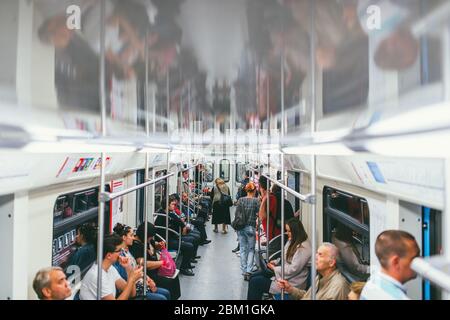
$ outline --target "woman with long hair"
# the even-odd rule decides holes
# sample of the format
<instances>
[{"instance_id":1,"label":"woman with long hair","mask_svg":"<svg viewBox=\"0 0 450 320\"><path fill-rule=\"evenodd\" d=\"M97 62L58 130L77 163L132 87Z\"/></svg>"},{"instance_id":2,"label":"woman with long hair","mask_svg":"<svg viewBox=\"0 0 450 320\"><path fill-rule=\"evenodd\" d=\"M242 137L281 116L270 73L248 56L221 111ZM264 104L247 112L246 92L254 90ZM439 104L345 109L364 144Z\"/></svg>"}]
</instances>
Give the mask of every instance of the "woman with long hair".
<instances>
[{"instance_id":1,"label":"woman with long hair","mask_svg":"<svg viewBox=\"0 0 450 320\"><path fill-rule=\"evenodd\" d=\"M230 195L230 191L223 179L217 178L215 181L215 186L211 193L211 198L213 206L212 217L212 222L215 226L213 231L217 233L218 231L218 225L221 224L223 225L222 233L225 234L227 233L227 225L231 224L230 211L229 206L221 203L221 198L222 194Z\"/></svg>"},{"instance_id":2,"label":"woman with long hair","mask_svg":"<svg viewBox=\"0 0 450 320\"><path fill-rule=\"evenodd\" d=\"M134 238L134 233L131 227L118 223L117 223L113 230L116 234L122 238L123 243L123 247L120 253L120 259L124 259L128 260L128 262L132 269L136 268L138 265L137 261L131 253L129 249L133 244ZM146 298L150 300L170 300L171 298L170 292L166 289L157 287L153 279L147 276L148 289L146 293ZM115 267L121 276L126 281L128 277L128 273L126 269L117 261L113 266ZM137 295L143 295L143 282L141 278L140 280L136 282L136 289Z\"/></svg>"},{"instance_id":3,"label":"woman with long hair","mask_svg":"<svg viewBox=\"0 0 450 320\"><path fill-rule=\"evenodd\" d=\"M308 270L307 265L310 261L312 252L308 237L301 221L296 218L292 218L286 222L285 228L288 240L285 245L284 280L288 280L295 287L301 289L305 289L307 284ZM279 259L268 262L267 268L273 271L274 275L273 277L268 276L266 272L259 272L252 275L250 279L247 300L260 300L263 294L267 292L274 294L281 293L276 281L281 279L281 267Z\"/></svg>"},{"instance_id":4,"label":"woman with long hair","mask_svg":"<svg viewBox=\"0 0 450 320\"><path fill-rule=\"evenodd\" d=\"M256 197L255 199L256 187L253 182L248 182L244 188L247 196L239 198L236 205L236 211L235 215L240 215L245 222L245 226L242 230L237 230L239 241L241 270L245 280L249 281L252 268L253 269L256 238L256 219L259 211L260 203Z\"/></svg>"}]
</instances>

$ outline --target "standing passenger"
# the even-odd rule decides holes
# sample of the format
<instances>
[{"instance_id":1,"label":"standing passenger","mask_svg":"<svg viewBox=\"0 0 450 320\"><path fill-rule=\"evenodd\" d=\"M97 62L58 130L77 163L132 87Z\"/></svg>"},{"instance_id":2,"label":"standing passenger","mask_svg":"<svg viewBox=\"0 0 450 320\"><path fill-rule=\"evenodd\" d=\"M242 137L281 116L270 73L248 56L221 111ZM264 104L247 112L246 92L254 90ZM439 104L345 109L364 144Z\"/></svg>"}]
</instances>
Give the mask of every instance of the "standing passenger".
<instances>
[{"instance_id":1,"label":"standing passenger","mask_svg":"<svg viewBox=\"0 0 450 320\"><path fill-rule=\"evenodd\" d=\"M381 270L378 271L371 275L370 279L365 286L361 294L361 300L409 300L404 284L410 280L415 278L416 274L410 267L412 260L420 255L420 250L414 237L410 234L404 231L396 230L388 230L381 233L377 238L375 245L375 252L381 265Z\"/></svg>"},{"instance_id":2,"label":"standing passenger","mask_svg":"<svg viewBox=\"0 0 450 320\"><path fill-rule=\"evenodd\" d=\"M223 228L222 233L225 234L227 233L227 225L231 224L230 211L229 206L221 203L221 195L223 194L230 195L230 191L228 187L222 179L218 178L214 181L216 185L211 193L212 202L213 206L213 211L212 224L215 224L214 232L218 233L218 224L222 224Z\"/></svg>"},{"instance_id":3,"label":"standing passenger","mask_svg":"<svg viewBox=\"0 0 450 320\"><path fill-rule=\"evenodd\" d=\"M259 200L254 197L256 190L256 186L250 181L245 187L246 196L238 200L237 205L236 212L240 212L246 223L245 227L237 232L239 238L241 270L245 280L249 281L254 262L254 258L256 237L256 220L259 209Z\"/></svg>"}]
</instances>

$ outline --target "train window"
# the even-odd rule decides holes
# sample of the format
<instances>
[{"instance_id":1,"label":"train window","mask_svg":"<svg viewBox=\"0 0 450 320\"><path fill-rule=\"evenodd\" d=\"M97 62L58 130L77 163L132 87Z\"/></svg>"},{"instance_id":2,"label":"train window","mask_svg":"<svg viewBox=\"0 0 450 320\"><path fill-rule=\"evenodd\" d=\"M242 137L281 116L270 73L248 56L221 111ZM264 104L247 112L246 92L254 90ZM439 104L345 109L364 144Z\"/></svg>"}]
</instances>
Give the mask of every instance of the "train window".
<instances>
[{"instance_id":1,"label":"train window","mask_svg":"<svg viewBox=\"0 0 450 320\"><path fill-rule=\"evenodd\" d=\"M246 170L246 165L242 163L236 163L235 181L237 182L241 182L243 178L244 174Z\"/></svg>"},{"instance_id":2,"label":"train window","mask_svg":"<svg viewBox=\"0 0 450 320\"><path fill-rule=\"evenodd\" d=\"M288 187L300 193L300 172L288 171ZM296 205L295 206L294 210L297 211L300 209L300 201L299 199L288 194L288 200L289 200Z\"/></svg>"},{"instance_id":3,"label":"train window","mask_svg":"<svg viewBox=\"0 0 450 320\"><path fill-rule=\"evenodd\" d=\"M339 266L342 272L349 281L366 280L369 275L370 256L369 229L369 212L368 205L366 200L358 197L329 187L325 187L323 193L323 206L324 222L323 226L324 241L331 242L335 244L340 250L340 257Z\"/></svg>"},{"instance_id":4,"label":"train window","mask_svg":"<svg viewBox=\"0 0 450 320\"><path fill-rule=\"evenodd\" d=\"M214 178L214 163L212 162L207 162L205 165L205 178L204 176L205 182L213 182Z\"/></svg>"},{"instance_id":5,"label":"train window","mask_svg":"<svg viewBox=\"0 0 450 320\"><path fill-rule=\"evenodd\" d=\"M225 182L229 182L230 178L230 161L225 159L221 159L219 168L220 174L220 178L224 180Z\"/></svg>"},{"instance_id":6,"label":"train window","mask_svg":"<svg viewBox=\"0 0 450 320\"><path fill-rule=\"evenodd\" d=\"M88 223L96 227L98 219L98 199L99 187L89 189L58 196L55 202L53 213L53 228L52 251L52 265L61 267L70 274L70 270L66 270L69 265L74 261L79 261L82 274L84 274L95 259L95 254L79 259L73 259L79 245L76 242L77 229L83 224ZM109 226L110 216L109 203L106 203L104 212L105 216L105 227L104 225L105 234L109 233ZM105 191L110 192L110 185L105 185ZM96 244L92 242L92 246L93 251ZM82 252L77 253L82 255Z\"/></svg>"},{"instance_id":7,"label":"train window","mask_svg":"<svg viewBox=\"0 0 450 320\"><path fill-rule=\"evenodd\" d=\"M155 186L155 200L154 198L155 204L155 212L159 211L159 210L163 209L163 206L161 205L162 201L166 199L166 181L162 181L156 185ZM166 174L166 170L162 170L155 173L155 178L161 177L162 176Z\"/></svg>"}]
</instances>

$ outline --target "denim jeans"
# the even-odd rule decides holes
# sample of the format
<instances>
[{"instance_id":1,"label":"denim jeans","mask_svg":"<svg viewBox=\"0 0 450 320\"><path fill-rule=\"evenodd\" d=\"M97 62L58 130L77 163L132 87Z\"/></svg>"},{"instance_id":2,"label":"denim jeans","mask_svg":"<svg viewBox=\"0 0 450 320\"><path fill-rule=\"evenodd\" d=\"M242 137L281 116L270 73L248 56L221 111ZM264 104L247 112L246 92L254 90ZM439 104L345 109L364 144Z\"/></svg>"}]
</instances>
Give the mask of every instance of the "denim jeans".
<instances>
[{"instance_id":1,"label":"denim jeans","mask_svg":"<svg viewBox=\"0 0 450 320\"><path fill-rule=\"evenodd\" d=\"M147 294L147 299L150 300L169 300L171 299L170 292L166 289L158 287L156 292L154 293L149 290L151 289L148 289Z\"/></svg>"},{"instance_id":2,"label":"denim jeans","mask_svg":"<svg viewBox=\"0 0 450 320\"><path fill-rule=\"evenodd\" d=\"M238 231L238 235L240 248L240 257L241 269L242 273L250 273L252 269L254 262L255 245L256 241L255 227L251 226L247 226L243 229Z\"/></svg>"}]
</instances>

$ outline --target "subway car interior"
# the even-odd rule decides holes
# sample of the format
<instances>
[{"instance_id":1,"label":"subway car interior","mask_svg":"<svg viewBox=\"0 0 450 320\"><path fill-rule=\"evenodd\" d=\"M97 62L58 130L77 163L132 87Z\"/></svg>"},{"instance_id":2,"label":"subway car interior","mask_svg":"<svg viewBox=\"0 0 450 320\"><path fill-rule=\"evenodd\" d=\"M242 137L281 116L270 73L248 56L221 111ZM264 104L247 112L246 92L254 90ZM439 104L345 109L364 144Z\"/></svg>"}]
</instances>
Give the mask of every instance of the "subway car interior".
<instances>
[{"instance_id":1,"label":"subway car interior","mask_svg":"<svg viewBox=\"0 0 450 320\"><path fill-rule=\"evenodd\" d=\"M355 283L363 283L361 299L448 300L450 287L450 1L437 0L0 0L0 242L3 248L0 263L0 300L67 299L136 299L142 296L150 300L345 299ZM55 274L63 274L66 292L58 294L52 285ZM340 278L339 288L327 290L323 281Z\"/></svg>"}]
</instances>

